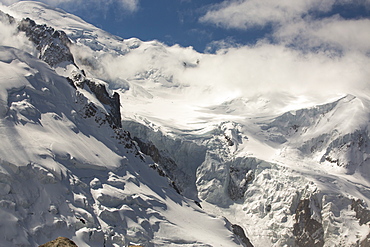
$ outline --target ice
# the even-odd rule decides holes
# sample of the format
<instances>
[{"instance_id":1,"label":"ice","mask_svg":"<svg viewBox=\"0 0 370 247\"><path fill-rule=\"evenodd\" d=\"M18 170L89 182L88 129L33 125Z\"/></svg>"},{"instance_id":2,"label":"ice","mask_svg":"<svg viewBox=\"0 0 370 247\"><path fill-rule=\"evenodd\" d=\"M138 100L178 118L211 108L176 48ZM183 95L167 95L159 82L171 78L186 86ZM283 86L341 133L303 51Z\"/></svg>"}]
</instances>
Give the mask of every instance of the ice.
<instances>
[{"instance_id":1,"label":"ice","mask_svg":"<svg viewBox=\"0 0 370 247\"><path fill-rule=\"evenodd\" d=\"M99 102L87 91L83 94L73 93L73 89L66 80L35 59L15 50L3 48L4 52L12 51L8 57L17 62L9 65L13 71L20 71L15 84L10 82L5 96L11 105L2 120L1 136L3 145L1 156L1 193L2 226L7 225L7 230L2 231L3 236L2 245L38 245L51 240L61 234L71 238L80 246L96 246L104 243L110 247L114 244L125 245L134 242L153 246L153 242L166 243L176 236L174 229L167 229L165 235L159 231L172 221L180 210L182 215L202 221L213 218L204 212L200 212L194 203L191 207L186 200L175 192L166 179L161 177L149 166L150 158L145 162L131 150L114 139L115 133L109 126L100 126L90 119L85 119L79 115L80 103ZM192 242L207 243L214 231L196 236L194 228L193 232L185 231L175 240L179 245L188 241ZM207 228L219 228L223 233L218 241L224 241L227 246L238 245L232 238L232 233L225 227L222 219L211 220ZM186 224L189 230L200 223L183 222L176 223L181 229ZM172 200L176 213L167 212ZM27 63L34 73L29 75L29 70L22 70ZM84 95L89 96L81 101L76 99ZM13 79L13 74L2 74L8 76ZM5 78L2 82L10 81ZM101 133L94 133L97 129Z\"/></svg>"},{"instance_id":2,"label":"ice","mask_svg":"<svg viewBox=\"0 0 370 247\"><path fill-rule=\"evenodd\" d=\"M295 51L269 44L240 48L217 54L204 54L177 45L169 47L157 41L144 42L134 38L125 40L106 33L74 16L33 1L21 1L8 8L1 7L19 20L26 17L66 32L72 43L70 48L76 63L59 64L52 68L34 56L30 44L0 47L0 188L1 245L37 246L62 235L71 238L80 246L125 246L132 244L147 246L242 246L240 239L233 233L232 224L240 225L254 246L295 246L311 237L325 246L349 246L361 242L370 233L367 224L361 224L353 208L353 202L359 199L366 210L370 204L369 134L368 130L370 98L357 81L362 76L347 77L360 71L352 65L347 69L342 66L348 57L338 58L334 61L322 54L308 54L303 57ZM81 87L84 77L105 86L109 94L120 93L123 129L110 127L104 119L109 110L88 87ZM5 32L13 41L20 34ZM338 87L323 86L324 81L330 85L339 80ZM65 77L77 78L72 86ZM305 71L306 66L316 72ZM293 79L302 82L294 85ZM319 61L319 68L312 61ZM280 70L293 73L282 74ZM308 90L300 88L304 84Z\"/></svg>"}]
</instances>

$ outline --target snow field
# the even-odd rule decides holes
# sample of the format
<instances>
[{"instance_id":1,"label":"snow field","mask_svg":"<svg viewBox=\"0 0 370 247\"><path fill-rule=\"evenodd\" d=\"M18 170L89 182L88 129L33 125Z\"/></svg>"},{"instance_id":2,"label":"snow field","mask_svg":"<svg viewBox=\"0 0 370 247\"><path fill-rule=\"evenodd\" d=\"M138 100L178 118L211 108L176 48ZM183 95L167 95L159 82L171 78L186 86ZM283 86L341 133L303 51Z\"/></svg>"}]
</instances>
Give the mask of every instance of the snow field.
<instances>
[{"instance_id":1,"label":"snow field","mask_svg":"<svg viewBox=\"0 0 370 247\"><path fill-rule=\"evenodd\" d=\"M63 64L54 71L44 63L13 48L1 47L0 134L2 142L1 159L1 217L7 225L1 225L5 245L33 246L50 240L63 233L74 240L80 246L120 246L135 243L155 246L241 246L230 227L230 221L243 227L254 246L297 246L297 228L306 228L304 215L308 215L320 228L311 235L326 246L351 246L364 239L369 231L368 225L360 223L352 206L354 200L361 199L365 206L369 205L369 142L368 125L369 97L361 89L364 73L360 73L363 67L344 66L352 57L346 56L332 60L323 54L302 56L296 52L272 45L264 45L234 49L216 54L199 54L190 48L168 47L156 41L144 42L137 39L124 40L106 33L71 15L34 2L20 2L9 8L15 17L31 16L37 23L44 23L65 31L74 43L71 49L78 66L86 71L86 76L106 85L110 93L119 92L122 105L123 128L154 150L161 163L138 151L138 143L131 142L125 134L114 131L101 121L107 110L88 89L73 89L63 77L79 72L70 64ZM97 113L86 117L89 103L95 104ZM161 177L150 166L161 168L168 177ZM180 188L181 196L170 186L172 180ZM312 73L304 68L314 69L317 73ZM199 201L204 210L194 203ZM254 71L265 71L261 75Z\"/></svg>"}]
</instances>

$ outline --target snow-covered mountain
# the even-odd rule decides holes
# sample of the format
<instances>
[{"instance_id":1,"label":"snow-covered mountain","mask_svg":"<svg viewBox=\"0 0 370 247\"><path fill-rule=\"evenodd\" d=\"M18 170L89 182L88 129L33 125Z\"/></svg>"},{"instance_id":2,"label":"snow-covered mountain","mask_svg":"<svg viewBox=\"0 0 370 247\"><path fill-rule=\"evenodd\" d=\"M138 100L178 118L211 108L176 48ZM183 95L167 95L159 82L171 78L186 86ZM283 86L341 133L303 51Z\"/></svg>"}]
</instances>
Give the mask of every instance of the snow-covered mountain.
<instances>
[{"instance_id":1,"label":"snow-covered mountain","mask_svg":"<svg viewBox=\"0 0 370 247\"><path fill-rule=\"evenodd\" d=\"M175 46L169 47L157 41L143 42L135 38L123 39L105 32L68 13L33 1L23 1L8 7L1 6L0 25L3 36L0 42L0 132L1 138L0 161L0 246L37 246L60 236L71 238L78 246L127 246L131 244L146 246L369 246L370 198L370 140L368 127L370 119L370 98L364 90L335 90L326 95L297 94L297 90L261 90L259 86L240 89L238 80L254 80L238 74L239 67L231 69L227 64L240 55L251 54L249 50L228 51L223 54L201 54L192 49ZM257 68L250 64L250 73Z\"/></svg>"}]
</instances>

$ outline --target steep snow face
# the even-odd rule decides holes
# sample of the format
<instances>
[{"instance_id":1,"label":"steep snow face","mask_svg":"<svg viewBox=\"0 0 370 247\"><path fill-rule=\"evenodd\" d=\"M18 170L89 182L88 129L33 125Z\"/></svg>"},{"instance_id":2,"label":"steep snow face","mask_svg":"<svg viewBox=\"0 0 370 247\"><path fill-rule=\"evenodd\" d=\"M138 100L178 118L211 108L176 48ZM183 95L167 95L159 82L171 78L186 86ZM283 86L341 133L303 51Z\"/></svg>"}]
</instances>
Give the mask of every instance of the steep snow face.
<instances>
[{"instance_id":1,"label":"steep snow face","mask_svg":"<svg viewBox=\"0 0 370 247\"><path fill-rule=\"evenodd\" d=\"M150 245L210 246L231 246L239 244L238 239L231 232L233 228L223 217L243 227L254 246L346 246L367 244L370 196L369 192L369 96L356 90L334 90L329 94L305 94L296 89L292 91L274 90L261 91L252 75L246 79L238 72L239 66L227 72L227 64L218 62L217 55L199 54L190 48L168 47L156 41L144 42L137 39L124 40L106 33L61 10L56 10L39 3L23 1L11 6L11 13L18 18L29 17L39 24L47 24L58 30L63 30L72 41L70 49L76 64L54 66L55 72L41 62L13 49L3 48L1 106L5 145L2 154L5 186L1 192L4 196L4 216L14 227L6 233L8 244L19 231L19 239L24 245L45 242L56 237L53 233L65 231L79 245L122 245L134 242ZM87 87L72 88L65 80L54 73L71 78L76 87L82 72L86 73L82 77L106 86L110 94L120 94L122 119L123 130L113 130L100 120L110 111ZM28 180L39 194L28 195L21 187L21 181L17 186L13 178ZM45 224L41 224L32 216L26 215L34 210L44 217ZM251 86L248 90L235 86L242 81ZM222 58L231 64L233 56L224 53ZM54 195L67 194L56 199L48 191L63 191ZM312 66L295 57L299 66ZM248 70L262 69L250 62ZM268 65L280 67L281 60ZM215 216L208 216L196 204ZM227 81L214 83L218 76ZM33 198L42 198L40 206ZM53 226L49 232L42 226ZM273 55L262 53L262 57L267 58ZM34 172L41 181L33 179ZM251 54L242 50L242 55ZM188 198L181 197L175 190Z\"/></svg>"},{"instance_id":2,"label":"steep snow face","mask_svg":"<svg viewBox=\"0 0 370 247\"><path fill-rule=\"evenodd\" d=\"M0 127L1 144L0 159L0 199L1 235L0 246L37 246L61 235L71 238L79 246L123 246L136 243L147 246L190 245L207 246L211 245L240 246L240 242L233 233L231 224L222 217L212 216L204 212L194 202L179 195L171 185L167 177L162 177L152 168L153 162L150 158L142 154L127 132L117 127L113 128L109 121L104 121L108 113L106 107L86 85L77 87L77 82L58 75L55 71L62 71L62 75L78 72L78 67L69 67L69 72L61 67L54 70L42 61L18 49L1 46L0 51L1 90L0 95L1 110Z\"/></svg>"},{"instance_id":3,"label":"steep snow face","mask_svg":"<svg viewBox=\"0 0 370 247\"><path fill-rule=\"evenodd\" d=\"M60 77L44 63L18 50L2 46L0 51L2 78L2 103L1 134L2 139L1 158L1 213L2 245L35 246L43 243L62 234L72 238L79 246L126 245L130 243L140 243L149 246L158 246L171 244L204 243L214 245L222 242L225 246L239 245L225 226L226 222L222 219L207 215L191 201L185 199L176 193L166 178L160 176L149 167L151 160L140 155L134 144L124 132L112 129L105 124L99 126L94 117L85 114L84 108L89 105L89 100L80 92L72 87L65 78ZM97 116L100 108L96 108Z\"/></svg>"}]
</instances>

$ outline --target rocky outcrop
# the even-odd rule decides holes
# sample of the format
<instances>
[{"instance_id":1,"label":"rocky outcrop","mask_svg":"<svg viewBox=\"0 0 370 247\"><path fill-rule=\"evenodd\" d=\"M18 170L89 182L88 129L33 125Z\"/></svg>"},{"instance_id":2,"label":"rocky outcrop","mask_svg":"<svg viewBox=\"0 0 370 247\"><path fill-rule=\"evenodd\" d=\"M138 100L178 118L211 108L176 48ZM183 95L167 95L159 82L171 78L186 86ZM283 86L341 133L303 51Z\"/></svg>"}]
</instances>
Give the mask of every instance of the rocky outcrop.
<instances>
[{"instance_id":1,"label":"rocky outcrop","mask_svg":"<svg viewBox=\"0 0 370 247\"><path fill-rule=\"evenodd\" d=\"M19 23L18 30L25 32L26 36L35 44L37 49L40 53L39 58L44 61L52 67L63 62L69 62L74 64L73 56L69 48L71 42L67 36L63 31L59 31L45 25L39 25L29 18L25 18Z\"/></svg>"},{"instance_id":2,"label":"rocky outcrop","mask_svg":"<svg viewBox=\"0 0 370 247\"><path fill-rule=\"evenodd\" d=\"M132 138L134 139L140 148L141 151L145 154L151 157L156 164L151 165L151 168L157 171L160 176L167 177L170 181L170 185L175 189L177 193L181 194L182 189L177 185L175 181L176 177L176 173L180 172L176 163L174 160L161 153L158 149L153 143L149 142L145 142L140 139L136 137ZM182 173L183 176L187 176L186 175Z\"/></svg>"},{"instance_id":3,"label":"rocky outcrop","mask_svg":"<svg viewBox=\"0 0 370 247\"><path fill-rule=\"evenodd\" d=\"M15 22L15 21L14 17L10 16L10 15L5 13L0 10L0 22L1 22L9 24L14 24Z\"/></svg>"},{"instance_id":4,"label":"rocky outcrop","mask_svg":"<svg viewBox=\"0 0 370 247\"><path fill-rule=\"evenodd\" d=\"M85 83L90 89L94 94L99 101L103 104L109 106L109 115L107 116L107 120L111 126L115 128L119 127L118 128L122 127L121 122L120 105L120 99L119 94L115 92L112 96L109 95L104 85L95 82L87 79L85 79Z\"/></svg>"},{"instance_id":5,"label":"rocky outcrop","mask_svg":"<svg viewBox=\"0 0 370 247\"><path fill-rule=\"evenodd\" d=\"M233 224L232 227L233 233L239 238L243 245L243 246L248 247L253 247L253 246L248 237L246 236L244 231L242 227L236 224Z\"/></svg>"},{"instance_id":6,"label":"rocky outcrop","mask_svg":"<svg viewBox=\"0 0 370 247\"><path fill-rule=\"evenodd\" d=\"M311 210L309 206L310 202L309 199L302 199L299 203L295 213L295 219L296 223L293 226L293 234L295 237L295 242L297 246L301 246L322 247L324 244L324 232L322 224L311 217L312 215Z\"/></svg>"},{"instance_id":7,"label":"rocky outcrop","mask_svg":"<svg viewBox=\"0 0 370 247\"><path fill-rule=\"evenodd\" d=\"M229 172L230 173L229 177L228 190L228 194L233 201L238 200L243 198L244 194L248 187L248 183L252 182L254 178L254 174L253 171L245 167L240 167L232 165L230 165Z\"/></svg>"},{"instance_id":8,"label":"rocky outcrop","mask_svg":"<svg viewBox=\"0 0 370 247\"><path fill-rule=\"evenodd\" d=\"M120 98L118 93L114 93L113 96L109 96L104 85L97 82L91 81L93 80L84 79L83 83L79 84L74 81L74 80L69 78L70 84L76 87L76 85L84 89L84 85L87 85L92 92L96 97L104 106L107 112L101 115L98 108L95 104L91 102L85 105L85 106L82 110L81 114L86 118L95 117L96 122L101 125L107 123L108 123L111 128L116 129L122 127L121 120L120 106L121 106L120 102Z\"/></svg>"},{"instance_id":9,"label":"rocky outcrop","mask_svg":"<svg viewBox=\"0 0 370 247\"><path fill-rule=\"evenodd\" d=\"M113 129L119 129L122 127L121 124L121 119L119 107L114 108L109 105L107 105L108 110L108 114L104 112L101 111L94 103L90 102L86 104L83 107L79 112L83 118L94 118L96 123L100 126L104 124L109 124L109 126ZM118 98L118 103L119 101L119 96Z\"/></svg>"},{"instance_id":10,"label":"rocky outcrop","mask_svg":"<svg viewBox=\"0 0 370 247\"><path fill-rule=\"evenodd\" d=\"M360 225L367 224L369 221L370 223L370 210L365 208L364 204L362 200L358 199L359 200L353 200L350 208L356 212L356 218L359 219L359 223Z\"/></svg>"},{"instance_id":11,"label":"rocky outcrop","mask_svg":"<svg viewBox=\"0 0 370 247\"><path fill-rule=\"evenodd\" d=\"M58 238L54 240L39 246L40 247L78 247L73 241L67 238L63 237L58 237Z\"/></svg>"},{"instance_id":12,"label":"rocky outcrop","mask_svg":"<svg viewBox=\"0 0 370 247\"><path fill-rule=\"evenodd\" d=\"M67 78L71 85L77 89L76 85L82 88L87 85L101 103L107 107L108 114L105 119L112 128L120 128L121 126L120 101L119 94L115 92L111 97L108 93L104 85L91 80L87 79L83 71L79 70L78 66L74 63L74 58L70 50L72 43L64 32L45 25L39 25L29 18L25 18L19 23L18 30L25 32L27 37L35 44L37 49L40 53L38 58L44 61L52 67L54 67L61 63L66 62L73 64L79 72L75 72L68 78Z\"/></svg>"},{"instance_id":13,"label":"rocky outcrop","mask_svg":"<svg viewBox=\"0 0 370 247\"><path fill-rule=\"evenodd\" d=\"M356 215L355 216L358 220L359 218L359 223L360 225L367 224L369 221L370 223L370 210L366 208L363 201L359 199L357 200L352 199L351 209L355 211ZM359 245L361 247L370 247L370 232L366 237L366 238L361 241Z\"/></svg>"},{"instance_id":14,"label":"rocky outcrop","mask_svg":"<svg viewBox=\"0 0 370 247\"><path fill-rule=\"evenodd\" d=\"M352 174L357 170L366 172L366 167L369 165L370 161L367 157L370 152L370 142L368 130L357 130L352 133L349 133L345 135L342 135L336 138L331 142L329 144L325 152L320 161L322 162L327 161L335 164L339 166L347 169L347 173Z\"/></svg>"}]
</instances>

